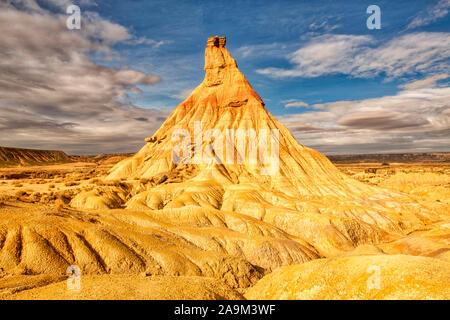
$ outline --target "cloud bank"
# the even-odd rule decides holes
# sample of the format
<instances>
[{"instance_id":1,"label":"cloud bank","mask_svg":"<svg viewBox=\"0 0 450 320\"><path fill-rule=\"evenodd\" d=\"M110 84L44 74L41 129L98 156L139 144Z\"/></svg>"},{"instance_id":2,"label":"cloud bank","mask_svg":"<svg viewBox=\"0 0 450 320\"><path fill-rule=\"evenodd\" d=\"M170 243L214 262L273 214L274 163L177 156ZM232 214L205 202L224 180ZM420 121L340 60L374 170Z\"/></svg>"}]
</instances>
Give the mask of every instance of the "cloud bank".
<instances>
[{"instance_id":1,"label":"cloud bank","mask_svg":"<svg viewBox=\"0 0 450 320\"><path fill-rule=\"evenodd\" d=\"M450 33L440 32L423 32L404 35L393 39L385 43L378 43L372 36L350 35L326 35L315 37L302 47L287 56L289 62L294 66L290 69L276 68L271 67L257 70L257 72L274 78L301 77L309 78L332 74L345 74L355 77L368 78L383 74L389 77L395 77L424 72L428 74L439 73L448 73L450 67L448 63L450 56Z\"/></svg>"},{"instance_id":2,"label":"cloud bank","mask_svg":"<svg viewBox=\"0 0 450 320\"><path fill-rule=\"evenodd\" d=\"M424 12L421 13L412 20L407 27L407 29L412 29L428 25L437 20L446 16L450 9L450 0L440 0L437 4L431 6Z\"/></svg>"},{"instance_id":3,"label":"cloud bank","mask_svg":"<svg viewBox=\"0 0 450 320\"><path fill-rule=\"evenodd\" d=\"M66 28L66 15L52 14L42 9L33 1L15 1L14 6L10 4L2 4L0 10L0 30L8 30L0 38L0 145L9 146L60 149L70 153L99 153L136 151L143 143L143 139L157 129L167 115L167 110L153 110L139 108L130 103L129 92L140 93L139 85L151 85L162 81L159 76L130 69L119 69L100 65L91 58L94 54L110 59L114 58L113 44L133 39L126 28L103 19L95 13L84 12L82 30L70 30ZM57 6L63 6L67 1L47 1Z\"/></svg>"},{"instance_id":4,"label":"cloud bank","mask_svg":"<svg viewBox=\"0 0 450 320\"><path fill-rule=\"evenodd\" d=\"M377 153L450 151L450 87L441 87L434 85L420 88L406 85L404 90L395 95L378 98L355 101L343 101L312 105L311 107L317 110L299 114L291 114L279 118L293 133L296 138L303 144L328 154L359 153Z\"/></svg>"},{"instance_id":5,"label":"cloud bank","mask_svg":"<svg viewBox=\"0 0 450 320\"><path fill-rule=\"evenodd\" d=\"M293 68L267 68L256 71L273 78L291 78L295 77L310 78L336 74L344 74L350 77L367 78L383 75L389 80L409 76L426 75L424 79L415 80L400 86L400 91L395 95L355 101L340 101L321 104L308 105L299 100L286 100L285 107L307 107L315 110L302 113L285 115L280 119L294 134L301 143L329 154L450 151L450 88L445 84L439 85L439 81L449 79L450 33L440 32L421 32L403 35L392 39L385 43L377 43L372 36L350 35L324 35L313 38L299 49L286 56Z\"/></svg>"}]
</instances>

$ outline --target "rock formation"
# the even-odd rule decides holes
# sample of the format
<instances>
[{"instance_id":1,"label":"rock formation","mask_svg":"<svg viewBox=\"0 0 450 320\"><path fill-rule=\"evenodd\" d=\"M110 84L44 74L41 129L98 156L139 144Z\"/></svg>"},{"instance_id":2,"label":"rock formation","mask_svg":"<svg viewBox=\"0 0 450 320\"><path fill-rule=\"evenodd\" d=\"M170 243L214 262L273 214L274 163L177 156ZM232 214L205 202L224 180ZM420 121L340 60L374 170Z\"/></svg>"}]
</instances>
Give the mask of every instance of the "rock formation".
<instances>
[{"instance_id":1,"label":"rock formation","mask_svg":"<svg viewBox=\"0 0 450 320\"><path fill-rule=\"evenodd\" d=\"M195 125L201 126L202 145L196 145L194 140L190 141L194 147L205 151L208 146L208 130L218 130L223 137L227 137L227 130L246 132L253 129L256 134L273 130L278 131L279 159L277 174L261 174L265 166L261 159L257 159L257 166L251 164L248 153L249 148L256 148L246 143L244 152L234 147L231 164L226 162L227 154L224 146L223 154L214 156L223 160L221 164L195 163L195 155L191 155L190 167L198 169L194 180L214 180L223 185L242 185L246 183L254 183L262 186L269 191L280 191L287 195L295 197L316 196L329 196L350 197L374 194L379 191L348 178L335 168L327 158L318 152L303 146L296 141L286 127L276 120L265 108L262 100L239 70L235 61L225 47L225 37L213 37L208 39L205 55L205 79L185 101L180 104L151 138L146 139L147 143L135 156L121 162L113 168L108 178L109 180L137 178L151 178L162 173L170 174L180 169L180 165L173 162L172 153L177 142L172 139L177 130L186 130L194 137ZM238 157L245 160L243 164L238 164ZM260 143L269 142L269 137ZM225 141L221 142L226 146Z\"/></svg>"},{"instance_id":2,"label":"rock formation","mask_svg":"<svg viewBox=\"0 0 450 320\"><path fill-rule=\"evenodd\" d=\"M208 38L205 54L205 78L189 97L178 106L138 153L116 164L104 181L77 194L70 202L71 208L52 210L23 203L2 208L0 223L0 297L14 298L75 297L64 291L64 283L60 282L69 265L80 266L86 288L77 298L185 298L183 285L198 298L242 298L241 293L253 286L245 295L250 298L427 298L425 289L435 298L449 297L446 291L438 292L433 287L441 282L441 288L448 289L449 259L449 230L431 231L431 227L448 220L448 211L407 194L362 183L342 173L322 154L298 143L287 129L266 110L264 103L240 71L227 49L225 36ZM363 289L364 273L370 263L382 266L389 276L383 281L402 283L397 289L391 285L378 295ZM47 286L16 294L26 280L33 287ZM296 280L299 276L310 282L310 286L301 286ZM423 290L407 291L416 284L424 286ZM361 279L346 279L350 274ZM94 290L101 282L104 289ZM403 256L407 253L424 257ZM423 233L412 232L425 229Z\"/></svg>"},{"instance_id":3,"label":"rock formation","mask_svg":"<svg viewBox=\"0 0 450 320\"><path fill-rule=\"evenodd\" d=\"M106 180L113 181L121 180L127 182L132 191L119 189L81 193L72 202L73 207L99 209L124 207L130 209L167 211L177 209L198 208L243 214L267 223L304 240L325 256L335 255L365 243L375 243L397 237L439 219L439 215L429 210L417 207L406 195L367 185L350 178L339 171L324 155L297 142L286 127L276 120L266 109L262 100L239 70L235 61L225 47L225 38L216 36L208 39L205 55L205 78L189 97L178 106L152 137L146 139L147 144L135 155L118 163L111 171ZM230 130L234 132L254 132L259 139L257 148L244 136L244 148L236 147L238 138L231 136L232 151L226 143ZM179 132L187 132L187 147L179 156L179 162L174 161L174 151L181 141ZM252 148L258 149L256 160L250 156ZM262 136L263 131L278 133L275 138L269 134ZM226 138L214 140L213 129L220 136ZM272 154L274 150L280 154L275 160ZM209 152L212 156L205 161L204 154ZM261 151L261 146L267 146L268 152Z\"/></svg>"}]
</instances>

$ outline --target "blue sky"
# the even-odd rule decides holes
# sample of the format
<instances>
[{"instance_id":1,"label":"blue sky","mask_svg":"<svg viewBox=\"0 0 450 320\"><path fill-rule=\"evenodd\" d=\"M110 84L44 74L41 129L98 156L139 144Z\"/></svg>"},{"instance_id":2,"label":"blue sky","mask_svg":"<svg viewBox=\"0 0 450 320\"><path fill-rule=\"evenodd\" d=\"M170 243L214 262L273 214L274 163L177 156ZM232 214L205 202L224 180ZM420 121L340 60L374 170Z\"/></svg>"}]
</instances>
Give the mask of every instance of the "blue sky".
<instances>
[{"instance_id":1,"label":"blue sky","mask_svg":"<svg viewBox=\"0 0 450 320\"><path fill-rule=\"evenodd\" d=\"M449 31L450 21L448 15L434 23L406 31L407 26L420 13L426 10L432 1L377 1L382 13L382 29L370 31L366 26L366 9L374 1L296 1L117 1L99 2L95 10L105 17L132 30L134 35L165 42L159 47L117 45L116 49L124 54L123 59L135 68L160 75L165 81L145 90L152 98L136 100L136 104L145 107L175 106L182 100L171 97L198 85L203 79L203 55L206 37L218 34L228 36L227 48L237 60L240 69L267 103L267 108L275 115L302 112L301 108L285 108L283 101L291 99L301 100L309 104L380 97L398 92L400 84L426 76L426 72L409 74L389 79L383 74L360 78L340 73L315 77L300 77L274 80L255 71L269 67L289 68L290 64L285 55L303 46L316 36L324 34L340 34L363 35L373 37L373 45L386 42L400 35L421 31ZM243 47L256 47L253 52L247 55L242 54ZM265 47L273 45L270 52L257 52Z\"/></svg>"},{"instance_id":2,"label":"blue sky","mask_svg":"<svg viewBox=\"0 0 450 320\"><path fill-rule=\"evenodd\" d=\"M34 32L38 40L42 32L42 47L35 45L33 53L46 52L47 56L38 59L30 53L28 66L44 64L55 73L53 77L66 81L52 56L65 68L84 70L90 77L84 80L100 84L97 93L106 99L99 104L92 91L79 85L77 95L86 90L83 106L68 105L70 100L53 97L55 90L65 96L74 94L73 88L48 83L53 90L39 92L47 104L37 106L23 96L10 94L0 105L5 121L14 116L5 109L12 103L22 106L30 115L44 110L45 117L38 123L23 122L12 118L7 122L14 123L18 139L0 141L0 143L25 147L61 148L73 153L112 152L130 152L138 149L144 136L151 136L164 119L203 79L204 50L207 37L216 35L227 36L227 48L237 61L239 68L266 103L266 108L286 125L300 142L327 154L352 153L450 151L449 71L450 53L450 0L423 1L348 1L344 0L296 1L114 1L86 0L74 1L81 9L82 30L65 30L56 26L68 17L64 9L73 2L67 0L9 0L0 8L10 24L33 23L40 17L45 21L28 30L14 30L6 44L10 51L24 52L32 46L16 39L26 38ZM377 4L381 10L381 29L369 30L366 25L368 5ZM108 134L108 123L115 127L132 113L134 134L127 129L127 139L117 137L120 133ZM137 80L118 80L118 70L130 70ZM87 46L82 48L56 40L70 38ZM39 136L28 131L42 124L46 129ZM65 112L75 108L83 110L80 117ZM26 82L31 75L23 73L15 76ZM72 138L65 140L50 137L56 133ZM88 124L100 128L95 132L88 128ZM58 58L63 46L65 57ZM70 82L83 82L75 76ZM105 72L98 72L98 67L105 67ZM82 64L74 56L82 56Z\"/></svg>"}]
</instances>

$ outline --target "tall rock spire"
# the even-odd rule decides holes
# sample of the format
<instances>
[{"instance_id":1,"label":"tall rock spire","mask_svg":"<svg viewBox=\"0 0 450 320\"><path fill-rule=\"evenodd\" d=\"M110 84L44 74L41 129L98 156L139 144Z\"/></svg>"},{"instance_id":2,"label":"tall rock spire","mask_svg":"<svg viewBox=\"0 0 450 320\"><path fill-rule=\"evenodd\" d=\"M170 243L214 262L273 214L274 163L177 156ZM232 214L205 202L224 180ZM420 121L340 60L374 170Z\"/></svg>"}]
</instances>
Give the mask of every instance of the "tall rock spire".
<instances>
[{"instance_id":1,"label":"tall rock spire","mask_svg":"<svg viewBox=\"0 0 450 320\"><path fill-rule=\"evenodd\" d=\"M251 181L259 184L264 183L269 188L274 188L292 195L314 195L339 194L350 196L355 193L370 193L372 188L346 177L323 155L298 143L286 127L279 122L265 109L263 101L237 67L236 62L225 47L226 38L215 36L208 39L205 51L205 77L202 83L192 92L190 96L177 107L154 135L146 140L147 144L133 157L120 162L112 169L108 179L137 178L150 178L162 173L178 172L180 165L173 162L172 152L176 144L172 139L177 130L185 130L193 136L196 126L201 125L201 133L203 137L211 130L219 131L226 137L228 130L254 130L258 136L262 130L276 130L279 155L277 173L270 176L261 175L261 167L265 165L259 157L256 164L248 161L249 151L253 146L246 140L244 150L233 149L233 159L244 159L244 162L231 163L222 163L212 166L208 164L192 162L188 166L195 168L195 176L184 176L183 179L210 179L230 184L238 184L245 181ZM204 151L210 141L203 138L201 146L194 146L195 142L192 138L192 150L200 148ZM224 154L216 155L223 160L226 156L224 149ZM184 157L194 158L194 154L185 154Z\"/></svg>"},{"instance_id":2,"label":"tall rock spire","mask_svg":"<svg viewBox=\"0 0 450 320\"><path fill-rule=\"evenodd\" d=\"M189 216L193 210L211 210L215 212L244 214L269 223L285 231L304 238L322 252L333 255L362 243L374 243L389 233L401 233L403 229L413 230L422 228L426 220L434 219L432 211L418 210L416 205L403 204L405 195L361 183L342 173L321 153L301 145L291 134L287 128L273 117L266 109L263 102L237 67L236 62L225 47L225 37L213 37L208 39L205 55L205 79L171 114L137 154L116 164L111 170L107 180L122 180L121 189L81 192L70 204L78 208L90 207L93 203L113 208L122 207L139 210L160 210L162 217L167 211L181 209L177 214ZM275 139L263 140L263 131L276 132ZM243 144L236 143L239 139L237 132L245 132ZM273 162L276 169L267 174L267 167L273 168ZM251 158L256 148L257 158ZM204 154L212 155L205 160ZM225 145L223 150L215 147ZM232 149L227 143L231 140ZM258 142L251 140L256 136ZM215 161L223 159L232 161Z\"/></svg>"},{"instance_id":3,"label":"tall rock spire","mask_svg":"<svg viewBox=\"0 0 450 320\"><path fill-rule=\"evenodd\" d=\"M256 92L254 91L245 77L239 70L236 62L225 47L226 42L226 38L215 36L208 39L205 51L205 64L204 68L205 72L205 77L202 85L206 87L212 87L221 86L217 88L216 96L221 99L225 106L229 103L244 103L244 99L250 99L246 103L264 104L262 100Z\"/></svg>"}]
</instances>

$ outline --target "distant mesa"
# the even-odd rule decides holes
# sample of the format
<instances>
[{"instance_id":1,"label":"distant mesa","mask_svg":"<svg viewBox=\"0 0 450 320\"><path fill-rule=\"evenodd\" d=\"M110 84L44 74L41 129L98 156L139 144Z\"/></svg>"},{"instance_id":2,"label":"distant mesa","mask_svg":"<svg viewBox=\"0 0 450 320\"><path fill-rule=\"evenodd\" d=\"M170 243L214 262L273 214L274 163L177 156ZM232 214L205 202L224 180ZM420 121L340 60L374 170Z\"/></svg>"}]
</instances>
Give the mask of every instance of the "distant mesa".
<instances>
[{"instance_id":1,"label":"distant mesa","mask_svg":"<svg viewBox=\"0 0 450 320\"><path fill-rule=\"evenodd\" d=\"M64 151L58 150L30 149L26 148L4 147L0 147L0 167L33 166L38 166L69 163L74 162L93 162L105 164L107 163L112 164L129 157L133 155L133 153L102 154L96 155L67 155Z\"/></svg>"},{"instance_id":2,"label":"distant mesa","mask_svg":"<svg viewBox=\"0 0 450 320\"><path fill-rule=\"evenodd\" d=\"M430 152L428 153L406 153L384 154L360 154L338 155L327 156L334 163L366 163L370 162L374 163L378 162L383 163L403 163L426 162L438 162L442 163L446 162L450 162L450 152Z\"/></svg>"},{"instance_id":3,"label":"distant mesa","mask_svg":"<svg viewBox=\"0 0 450 320\"><path fill-rule=\"evenodd\" d=\"M0 167L13 166L18 166L37 165L53 163L65 163L72 162L72 158L62 151L56 150L48 150L28 149L22 148L0 147Z\"/></svg>"}]
</instances>

